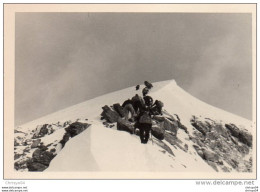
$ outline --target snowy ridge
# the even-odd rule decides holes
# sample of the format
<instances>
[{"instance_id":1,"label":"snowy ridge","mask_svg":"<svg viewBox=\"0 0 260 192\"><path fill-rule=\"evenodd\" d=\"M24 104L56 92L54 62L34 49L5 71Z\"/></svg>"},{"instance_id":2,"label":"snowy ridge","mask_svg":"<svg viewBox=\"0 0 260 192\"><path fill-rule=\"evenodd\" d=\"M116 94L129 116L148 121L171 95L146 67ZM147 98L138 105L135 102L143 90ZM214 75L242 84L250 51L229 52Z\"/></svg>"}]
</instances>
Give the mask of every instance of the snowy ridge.
<instances>
[{"instance_id":1,"label":"snowy ridge","mask_svg":"<svg viewBox=\"0 0 260 192\"><path fill-rule=\"evenodd\" d=\"M186 92L178 86L175 80L169 80L165 81L153 83L154 87L149 94L154 98L161 100L165 103L165 107L169 112L173 113L184 114L180 116L191 118L191 115L203 116L215 119L219 119L229 123L235 122L238 124L244 125L248 129L253 126L251 121L220 109L207 104L195 98ZM90 100L83 102L62 110L56 112L19 126L23 129L34 129L37 125L47 123L55 123L58 121L65 121L73 119L84 118L84 117L89 118L99 119L99 115L102 111L101 107L109 103L115 103L119 102L121 103L128 98L132 98L133 94L137 93L141 96L141 88L139 91L135 91L134 87L131 87L100 96Z\"/></svg>"},{"instance_id":2,"label":"snowy ridge","mask_svg":"<svg viewBox=\"0 0 260 192\"><path fill-rule=\"evenodd\" d=\"M181 122L188 130L179 129L175 139L171 138L160 141L155 138L149 140L146 145L140 143L140 138L136 135L132 135L126 132L116 130L116 126L112 125L113 128L106 128L100 118L103 106L118 103L122 104L125 100L133 97L136 93L142 95L141 93L143 86L137 91L132 87L110 93L84 102L56 112L15 128L16 147L15 156L17 166L27 172L25 164L28 159L32 158L36 148L31 149L30 145L36 142L35 138L31 138L36 132L34 131L37 126L46 125L47 129L55 131L39 139L43 146L49 146L48 152L55 151L55 156L44 169L48 172L73 171L153 171L174 172L178 171L185 172L213 172L218 171L230 172L251 171L252 165L252 149L250 145L250 135L246 134L238 137L231 136L229 131L225 128L226 124L233 124L242 129L252 132L253 125L251 121L235 115L202 102L181 89L174 80L153 83L153 87L149 94L155 100L161 100L164 104L164 109L172 115L177 114ZM59 142L66 132L65 130L69 124L76 121L91 124L91 126L78 135L68 140L63 149ZM199 129L195 129L191 122L192 117L198 125L204 127L208 125L213 126L213 132L207 134L203 136ZM226 157L226 151L233 149L231 156L233 158Z\"/></svg>"}]
</instances>

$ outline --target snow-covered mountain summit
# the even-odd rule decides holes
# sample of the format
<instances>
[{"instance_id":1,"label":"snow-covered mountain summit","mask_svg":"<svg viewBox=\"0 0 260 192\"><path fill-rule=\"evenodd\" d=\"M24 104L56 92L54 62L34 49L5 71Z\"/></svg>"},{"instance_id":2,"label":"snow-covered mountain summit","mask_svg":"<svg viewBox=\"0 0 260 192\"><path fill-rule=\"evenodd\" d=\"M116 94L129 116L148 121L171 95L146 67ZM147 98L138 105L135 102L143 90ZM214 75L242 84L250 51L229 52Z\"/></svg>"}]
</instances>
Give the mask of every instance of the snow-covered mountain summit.
<instances>
[{"instance_id":1,"label":"snow-covered mountain summit","mask_svg":"<svg viewBox=\"0 0 260 192\"><path fill-rule=\"evenodd\" d=\"M253 122L209 105L197 99L186 92L178 86L174 80L154 83L149 95L155 99L160 100L164 103L164 110L173 117L178 117L175 124L170 125L171 129L165 131L164 139L161 140L154 137L145 145L140 143L140 139L137 135L117 130L116 123L108 123L100 120L100 116L103 106L118 103L122 104L125 100L133 97L136 93L142 95L141 91L144 86L141 86L141 90L136 91L134 86L101 96L73 106L25 124L15 128L15 169L22 171L88 171L161 171L172 172L179 171L183 172L200 171L213 172L217 171L224 172L252 172L252 140ZM72 137L65 137L69 129L75 129L82 124L84 128ZM66 144L61 145L62 141L66 140ZM73 122L78 122L73 128ZM184 129L178 125L183 125Z\"/></svg>"}]
</instances>

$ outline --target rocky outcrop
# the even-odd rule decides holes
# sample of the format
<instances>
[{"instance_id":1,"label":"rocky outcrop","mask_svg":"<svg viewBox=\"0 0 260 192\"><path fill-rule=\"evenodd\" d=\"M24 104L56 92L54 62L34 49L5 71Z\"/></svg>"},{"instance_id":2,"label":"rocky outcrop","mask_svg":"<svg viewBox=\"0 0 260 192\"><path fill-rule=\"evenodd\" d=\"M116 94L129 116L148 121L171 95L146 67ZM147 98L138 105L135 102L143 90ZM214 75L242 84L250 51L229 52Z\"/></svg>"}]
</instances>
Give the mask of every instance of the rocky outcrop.
<instances>
[{"instance_id":1,"label":"rocky outcrop","mask_svg":"<svg viewBox=\"0 0 260 192\"><path fill-rule=\"evenodd\" d=\"M31 160L27 162L26 165L29 171L34 171L41 172L48 168L48 166L37 162L33 162L33 160Z\"/></svg>"},{"instance_id":2,"label":"rocky outcrop","mask_svg":"<svg viewBox=\"0 0 260 192\"><path fill-rule=\"evenodd\" d=\"M120 117L118 113L117 112L112 110L109 106L105 105L106 106L102 107L103 111L101 114L102 119L103 118L110 123L114 123L117 122Z\"/></svg>"},{"instance_id":3,"label":"rocky outcrop","mask_svg":"<svg viewBox=\"0 0 260 192\"><path fill-rule=\"evenodd\" d=\"M252 135L245 131L240 129L234 124L227 124L223 125L221 122L217 122L211 119L207 119L204 121L199 120L195 116L191 121L191 123L195 129L190 138L195 143L194 147L200 157L203 159L212 167L217 171L221 170L227 172L231 171L234 169L239 172L248 172L248 170L252 170L252 168L249 161L244 159L245 155L249 154L252 143ZM229 165L229 168L222 163L225 162Z\"/></svg>"},{"instance_id":4,"label":"rocky outcrop","mask_svg":"<svg viewBox=\"0 0 260 192\"><path fill-rule=\"evenodd\" d=\"M218 155L214 152L204 148L202 148L203 156L205 160L215 162L217 162L215 163L219 162L220 159Z\"/></svg>"},{"instance_id":5,"label":"rocky outcrop","mask_svg":"<svg viewBox=\"0 0 260 192\"><path fill-rule=\"evenodd\" d=\"M28 160L26 164L29 171L42 171L46 169L49 165L51 161L55 156L54 154L48 151L41 149L36 149L33 154L32 157L32 159Z\"/></svg>"},{"instance_id":6,"label":"rocky outcrop","mask_svg":"<svg viewBox=\"0 0 260 192\"><path fill-rule=\"evenodd\" d=\"M63 136L62 140L60 142L62 146L62 149L65 145L65 144L70 138L71 137L69 133L65 133Z\"/></svg>"},{"instance_id":7,"label":"rocky outcrop","mask_svg":"<svg viewBox=\"0 0 260 192\"><path fill-rule=\"evenodd\" d=\"M54 157L54 155L52 153L41 149L36 149L38 150L35 150L32 156L34 162L37 162L48 166L50 162Z\"/></svg>"},{"instance_id":8,"label":"rocky outcrop","mask_svg":"<svg viewBox=\"0 0 260 192\"><path fill-rule=\"evenodd\" d=\"M125 131L131 134L133 134L135 129L134 127L134 123L132 123L124 119L119 119L117 123L117 130L121 131Z\"/></svg>"},{"instance_id":9,"label":"rocky outcrop","mask_svg":"<svg viewBox=\"0 0 260 192\"><path fill-rule=\"evenodd\" d=\"M19 146L20 144L16 138L14 140L14 146Z\"/></svg>"},{"instance_id":10,"label":"rocky outcrop","mask_svg":"<svg viewBox=\"0 0 260 192\"><path fill-rule=\"evenodd\" d=\"M113 105L114 110L121 116L119 117L125 117L127 113L125 112L122 106L118 103L117 103Z\"/></svg>"},{"instance_id":11,"label":"rocky outcrop","mask_svg":"<svg viewBox=\"0 0 260 192\"><path fill-rule=\"evenodd\" d=\"M240 130L239 129L236 125L232 124L225 124L225 126L230 132L232 136L236 137L240 136L239 135Z\"/></svg>"},{"instance_id":12,"label":"rocky outcrop","mask_svg":"<svg viewBox=\"0 0 260 192\"><path fill-rule=\"evenodd\" d=\"M211 131L210 130L210 127L209 127L201 122L199 121L195 121L197 122L193 122L190 124L205 136L207 132Z\"/></svg>"},{"instance_id":13,"label":"rocky outcrop","mask_svg":"<svg viewBox=\"0 0 260 192\"><path fill-rule=\"evenodd\" d=\"M48 135L53 133L54 132L54 128L53 130L52 125L45 124L43 125L37 126L37 128L33 131L34 133L32 139L40 138L43 137L48 134Z\"/></svg>"},{"instance_id":14,"label":"rocky outcrop","mask_svg":"<svg viewBox=\"0 0 260 192\"><path fill-rule=\"evenodd\" d=\"M239 133L238 140L239 138L239 141L245 144L250 147L252 147L252 135L246 131L245 130L241 130Z\"/></svg>"},{"instance_id":15,"label":"rocky outcrop","mask_svg":"<svg viewBox=\"0 0 260 192\"><path fill-rule=\"evenodd\" d=\"M163 121L161 126L162 126L164 130L166 130L170 131L173 135L177 135L177 132L179 128L178 126L178 122L177 121L173 122L175 121L171 121L166 118L165 117L164 121Z\"/></svg>"},{"instance_id":16,"label":"rocky outcrop","mask_svg":"<svg viewBox=\"0 0 260 192\"><path fill-rule=\"evenodd\" d=\"M79 134L88 128L91 124L78 122L73 122L75 123L72 123L69 127L65 128L65 131L71 136L69 137L73 137Z\"/></svg>"},{"instance_id":17,"label":"rocky outcrop","mask_svg":"<svg viewBox=\"0 0 260 192\"><path fill-rule=\"evenodd\" d=\"M173 152L170 147L163 142L164 141L158 140L154 140L155 143L170 154L174 156L175 156Z\"/></svg>"},{"instance_id":18,"label":"rocky outcrop","mask_svg":"<svg viewBox=\"0 0 260 192\"><path fill-rule=\"evenodd\" d=\"M63 136L62 140L60 140L60 142L62 146L63 147L64 147L66 142L71 138L79 134L85 130L90 126L91 126L91 124L78 122L75 122L71 124L66 128L65 129L66 133Z\"/></svg>"},{"instance_id":19,"label":"rocky outcrop","mask_svg":"<svg viewBox=\"0 0 260 192\"><path fill-rule=\"evenodd\" d=\"M165 130L161 127L157 125L153 125L151 130L151 134L156 138L160 140L163 140L165 135Z\"/></svg>"},{"instance_id":20,"label":"rocky outcrop","mask_svg":"<svg viewBox=\"0 0 260 192\"><path fill-rule=\"evenodd\" d=\"M31 148L37 148L39 145L41 141L41 139L38 139L34 140L31 146Z\"/></svg>"}]
</instances>

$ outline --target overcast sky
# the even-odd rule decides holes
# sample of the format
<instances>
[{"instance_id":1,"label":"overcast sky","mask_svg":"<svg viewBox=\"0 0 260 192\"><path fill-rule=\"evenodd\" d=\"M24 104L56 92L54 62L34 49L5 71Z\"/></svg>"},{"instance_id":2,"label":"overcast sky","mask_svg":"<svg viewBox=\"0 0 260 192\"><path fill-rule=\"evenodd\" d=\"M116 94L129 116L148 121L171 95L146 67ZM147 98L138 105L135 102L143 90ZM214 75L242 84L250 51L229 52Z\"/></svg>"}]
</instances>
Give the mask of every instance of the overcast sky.
<instances>
[{"instance_id":1,"label":"overcast sky","mask_svg":"<svg viewBox=\"0 0 260 192\"><path fill-rule=\"evenodd\" d=\"M16 13L15 88L15 124L19 125L56 111L109 92L114 91L141 83L146 79L152 82L175 79L178 85L194 96L212 105L249 119L252 119L252 84L251 14L241 14L155 13Z\"/></svg>"}]
</instances>

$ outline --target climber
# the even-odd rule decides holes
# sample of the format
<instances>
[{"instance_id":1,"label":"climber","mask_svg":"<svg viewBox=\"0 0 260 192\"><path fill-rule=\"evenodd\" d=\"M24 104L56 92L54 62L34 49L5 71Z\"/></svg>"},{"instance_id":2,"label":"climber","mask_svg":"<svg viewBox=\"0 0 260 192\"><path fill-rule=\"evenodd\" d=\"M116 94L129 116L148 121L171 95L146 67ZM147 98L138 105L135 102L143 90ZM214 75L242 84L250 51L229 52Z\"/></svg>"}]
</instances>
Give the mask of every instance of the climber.
<instances>
[{"instance_id":1,"label":"climber","mask_svg":"<svg viewBox=\"0 0 260 192\"><path fill-rule=\"evenodd\" d=\"M143 98L147 107L151 108L153 104L153 98L150 96L144 96L144 98Z\"/></svg>"},{"instance_id":2,"label":"climber","mask_svg":"<svg viewBox=\"0 0 260 192\"><path fill-rule=\"evenodd\" d=\"M132 104L136 113L138 114L142 113L145 109L145 104L143 98L137 94L133 97L132 98Z\"/></svg>"},{"instance_id":3,"label":"climber","mask_svg":"<svg viewBox=\"0 0 260 192\"><path fill-rule=\"evenodd\" d=\"M149 89L151 89L153 86L150 82L146 81L144 81L144 85Z\"/></svg>"},{"instance_id":4,"label":"climber","mask_svg":"<svg viewBox=\"0 0 260 192\"><path fill-rule=\"evenodd\" d=\"M149 93L149 88L145 87L142 91L144 97L145 96Z\"/></svg>"},{"instance_id":5,"label":"climber","mask_svg":"<svg viewBox=\"0 0 260 192\"><path fill-rule=\"evenodd\" d=\"M136 90L139 90L140 86L141 85L137 85L136 88Z\"/></svg>"},{"instance_id":6,"label":"climber","mask_svg":"<svg viewBox=\"0 0 260 192\"><path fill-rule=\"evenodd\" d=\"M148 111L146 111L141 115L140 115L138 120L135 125L135 128L138 128L140 131L140 137L141 143L146 144L148 141L150 133L152 126L152 120L150 116Z\"/></svg>"},{"instance_id":7,"label":"climber","mask_svg":"<svg viewBox=\"0 0 260 192\"><path fill-rule=\"evenodd\" d=\"M154 115L164 115L162 113L162 109L164 105L162 101L156 100L152 106L152 110L151 110Z\"/></svg>"},{"instance_id":8,"label":"climber","mask_svg":"<svg viewBox=\"0 0 260 192\"><path fill-rule=\"evenodd\" d=\"M133 105L133 101L129 99L125 101L122 105L123 109L125 113L125 118L130 121L133 122L134 122L137 116L137 115L134 109ZM130 119L129 117L129 112L131 115Z\"/></svg>"}]
</instances>

